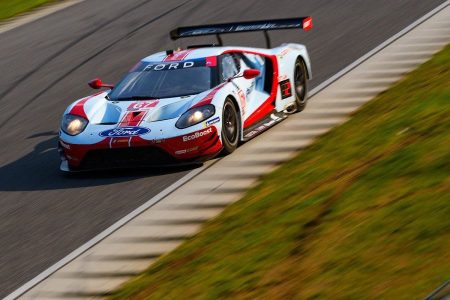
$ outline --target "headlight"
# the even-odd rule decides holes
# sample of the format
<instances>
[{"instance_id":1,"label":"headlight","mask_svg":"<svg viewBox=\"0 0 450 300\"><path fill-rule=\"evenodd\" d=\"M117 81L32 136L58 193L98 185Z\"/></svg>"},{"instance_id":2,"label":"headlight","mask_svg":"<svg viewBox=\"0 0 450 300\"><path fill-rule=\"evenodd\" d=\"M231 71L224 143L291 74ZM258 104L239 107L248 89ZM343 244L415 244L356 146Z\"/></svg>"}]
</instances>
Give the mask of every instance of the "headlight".
<instances>
[{"instance_id":1,"label":"headlight","mask_svg":"<svg viewBox=\"0 0 450 300\"><path fill-rule=\"evenodd\" d=\"M89 121L79 116L68 114L63 117L62 125L61 123L61 129L66 133L72 136L78 135L79 134L84 131Z\"/></svg>"},{"instance_id":2,"label":"headlight","mask_svg":"<svg viewBox=\"0 0 450 300\"><path fill-rule=\"evenodd\" d=\"M215 114L215 108L213 105L209 104L210 105L206 105L199 107L193 108L184 113L179 119L176 124L176 128L182 129L195 125L209 118Z\"/></svg>"}]
</instances>

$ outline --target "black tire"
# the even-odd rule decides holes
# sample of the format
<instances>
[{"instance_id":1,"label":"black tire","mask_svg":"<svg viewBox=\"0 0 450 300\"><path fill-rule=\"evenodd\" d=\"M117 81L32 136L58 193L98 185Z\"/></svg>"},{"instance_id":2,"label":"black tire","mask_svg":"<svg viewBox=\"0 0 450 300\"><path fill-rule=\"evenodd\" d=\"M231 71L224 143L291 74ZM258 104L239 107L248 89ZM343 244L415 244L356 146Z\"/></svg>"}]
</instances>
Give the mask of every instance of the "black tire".
<instances>
[{"instance_id":1,"label":"black tire","mask_svg":"<svg viewBox=\"0 0 450 300\"><path fill-rule=\"evenodd\" d=\"M221 134L223 146L222 154L227 155L233 152L237 148L239 140L240 132L240 120L235 106L232 100L227 98L224 103L222 115L222 130Z\"/></svg>"},{"instance_id":2,"label":"black tire","mask_svg":"<svg viewBox=\"0 0 450 300\"><path fill-rule=\"evenodd\" d=\"M308 88L307 75L307 71L306 66L302 58L297 58L294 69L294 92L296 100L296 112L301 112L306 107L307 103Z\"/></svg>"}]
</instances>

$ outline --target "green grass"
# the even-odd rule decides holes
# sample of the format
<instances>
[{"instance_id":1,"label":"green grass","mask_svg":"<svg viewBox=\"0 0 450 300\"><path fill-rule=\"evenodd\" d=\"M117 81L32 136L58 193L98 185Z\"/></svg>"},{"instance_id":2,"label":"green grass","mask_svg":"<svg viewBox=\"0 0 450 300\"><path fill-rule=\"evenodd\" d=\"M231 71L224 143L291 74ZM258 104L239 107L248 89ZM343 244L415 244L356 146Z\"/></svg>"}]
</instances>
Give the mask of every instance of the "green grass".
<instances>
[{"instance_id":1,"label":"green grass","mask_svg":"<svg viewBox=\"0 0 450 300\"><path fill-rule=\"evenodd\" d=\"M450 45L431 60L410 74L406 78L367 104L346 123L327 133L295 158L263 178L262 183L249 191L243 199L227 208L220 216L207 223L201 232L161 259L144 273L128 283L112 296L113 299L226 299L230 298L299 299L420 299L450 277Z\"/></svg>"},{"instance_id":2,"label":"green grass","mask_svg":"<svg viewBox=\"0 0 450 300\"><path fill-rule=\"evenodd\" d=\"M56 0L0 0L0 21L10 18L17 15L28 11L37 7L48 3L58 1Z\"/></svg>"}]
</instances>

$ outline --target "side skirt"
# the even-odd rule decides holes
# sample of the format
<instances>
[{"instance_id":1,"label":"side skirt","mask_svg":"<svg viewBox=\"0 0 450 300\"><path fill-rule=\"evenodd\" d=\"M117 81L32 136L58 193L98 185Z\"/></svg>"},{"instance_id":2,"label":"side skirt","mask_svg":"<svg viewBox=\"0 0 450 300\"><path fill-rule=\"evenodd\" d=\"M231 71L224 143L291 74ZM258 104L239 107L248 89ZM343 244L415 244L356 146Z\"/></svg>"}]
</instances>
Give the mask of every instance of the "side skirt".
<instances>
[{"instance_id":1,"label":"side skirt","mask_svg":"<svg viewBox=\"0 0 450 300\"><path fill-rule=\"evenodd\" d=\"M243 141L245 142L255 137L270 128L288 117L287 116L284 112L276 112L275 110L269 114L263 119L252 125L247 128L244 129L243 136Z\"/></svg>"}]
</instances>

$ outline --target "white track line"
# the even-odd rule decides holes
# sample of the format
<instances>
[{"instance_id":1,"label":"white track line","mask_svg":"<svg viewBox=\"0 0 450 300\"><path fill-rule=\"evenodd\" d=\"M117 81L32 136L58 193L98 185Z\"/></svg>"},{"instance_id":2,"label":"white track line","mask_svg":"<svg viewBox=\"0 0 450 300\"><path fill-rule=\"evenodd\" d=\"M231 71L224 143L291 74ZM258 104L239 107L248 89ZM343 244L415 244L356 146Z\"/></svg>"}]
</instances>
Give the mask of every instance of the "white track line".
<instances>
[{"instance_id":1,"label":"white track line","mask_svg":"<svg viewBox=\"0 0 450 300\"><path fill-rule=\"evenodd\" d=\"M39 19L54 13L72 6L86 0L68 0L60 3L54 3L37 8L36 9L22 15L17 16L5 21L0 23L0 34L4 33L11 30Z\"/></svg>"},{"instance_id":2,"label":"white track line","mask_svg":"<svg viewBox=\"0 0 450 300\"><path fill-rule=\"evenodd\" d=\"M6 297L5 300L9 300L16 299L47 278L61 268L97 244L117 230L140 214L160 201L165 197L217 162L219 160L215 160L206 164L202 167L194 170L190 172L173 184L127 215L99 234L44 271ZM417 26L450 4L450 0L448 0L402 30L340 71L319 85L315 88L311 90L310 95L312 96L316 94L369 58Z\"/></svg>"}]
</instances>

